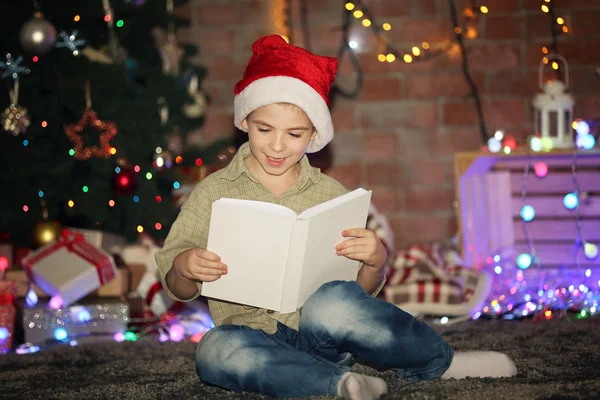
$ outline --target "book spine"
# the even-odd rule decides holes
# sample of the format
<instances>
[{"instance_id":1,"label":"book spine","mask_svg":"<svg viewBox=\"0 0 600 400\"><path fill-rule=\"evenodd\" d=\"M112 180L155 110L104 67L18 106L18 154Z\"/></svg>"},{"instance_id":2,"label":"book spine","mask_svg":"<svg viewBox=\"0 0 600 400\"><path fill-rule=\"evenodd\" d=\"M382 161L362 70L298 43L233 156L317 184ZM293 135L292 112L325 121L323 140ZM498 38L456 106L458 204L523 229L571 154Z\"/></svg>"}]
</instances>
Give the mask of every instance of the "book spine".
<instances>
[{"instance_id":1,"label":"book spine","mask_svg":"<svg viewBox=\"0 0 600 400\"><path fill-rule=\"evenodd\" d=\"M310 221L308 220L295 220L293 224L292 232L291 236L286 270L282 292L282 296L280 312L283 313L294 312L297 307L298 298L300 287L302 273L304 262L305 250Z\"/></svg>"}]
</instances>

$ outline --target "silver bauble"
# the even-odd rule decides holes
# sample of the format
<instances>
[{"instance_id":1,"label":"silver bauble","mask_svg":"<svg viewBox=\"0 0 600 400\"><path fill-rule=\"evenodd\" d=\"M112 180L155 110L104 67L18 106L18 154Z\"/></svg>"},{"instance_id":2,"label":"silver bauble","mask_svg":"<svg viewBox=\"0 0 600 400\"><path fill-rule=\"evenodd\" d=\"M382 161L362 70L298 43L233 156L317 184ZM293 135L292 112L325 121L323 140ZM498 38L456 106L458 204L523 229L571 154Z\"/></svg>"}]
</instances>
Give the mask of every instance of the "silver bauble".
<instances>
[{"instance_id":1,"label":"silver bauble","mask_svg":"<svg viewBox=\"0 0 600 400\"><path fill-rule=\"evenodd\" d=\"M54 26L49 21L45 20L41 13L35 13L33 19L30 20L23 25L20 31L20 42L21 46L26 53L31 56L39 56L48 53L53 47L56 41L57 32Z\"/></svg>"}]
</instances>

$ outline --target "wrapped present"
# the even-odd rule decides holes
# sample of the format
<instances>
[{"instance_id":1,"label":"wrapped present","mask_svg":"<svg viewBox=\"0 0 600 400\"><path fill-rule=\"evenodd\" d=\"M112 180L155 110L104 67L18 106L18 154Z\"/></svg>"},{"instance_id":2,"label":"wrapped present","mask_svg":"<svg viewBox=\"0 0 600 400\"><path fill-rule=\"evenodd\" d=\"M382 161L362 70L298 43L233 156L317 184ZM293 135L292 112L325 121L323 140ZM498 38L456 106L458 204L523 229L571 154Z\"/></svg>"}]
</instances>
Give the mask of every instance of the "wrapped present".
<instances>
[{"instance_id":1,"label":"wrapped present","mask_svg":"<svg viewBox=\"0 0 600 400\"><path fill-rule=\"evenodd\" d=\"M170 310L178 304L175 300L168 296L164 289L156 271L147 271L142 278L137 288L137 292L140 296L143 302L143 306L150 310L154 316L159 317L163 316L166 312Z\"/></svg>"},{"instance_id":2,"label":"wrapped present","mask_svg":"<svg viewBox=\"0 0 600 400\"><path fill-rule=\"evenodd\" d=\"M462 316L472 314L479 309L489 294L491 283L491 279L489 275L462 266L460 257L456 251L451 249L444 249L439 244L435 244L428 249L424 247L414 246L405 251L400 251L394 260L393 267L388 270L387 277L387 285L384 289L385 300L411 313L421 313L446 316Z\"/></svg>"},{"instance_id":3,"label":"wrapped present","mask_svg":"<svg viewBox=\"0 0 600 400\"><path fill-rule=\"evenodd\" d=\"M23 323L25 335L25 342L36 343L57 339L61 340L78 336L78 342L111 339L115 333L126 331L129 319L129 309L127 304L120 302L103 304L81 305L51 309L45 304L40 303L37 307L23 309Z\"/></svg>"},{"instance_id":4,"label":"wrapped present","mask_svg":"<svg viewBox=\"0 0 600 400\"><path fill-rule=\"evenodd\" d=\"M75 228L68 228L69 231L73 233L78 233L82 235L87 242L111 254L116 253L120 253L126 244L126 240L124 236L106 232L94 230Z\"/></svg>"},{"instance_id":5,"label":"wrapped present","mask_svg":"<svg viewBox=\"0 0 600 400\"><path fill-rule=\"evenodd\" d=\"M4 280L0 282L0 353L5 353L11 350L13 343L13 338L15 330L16 306L16 286L14 282Z\"/></svg>"},{"instance_id":6,"label":"wrapped present","mask_svg":"<svg viewBox=\"0 0 600 400\"><path fill-rule=\"evenodd\" d=\"M158 268L155 258L155 254L161 247L157 245L155 241L148 235L140 233L138 243L125 246L120 253L122 258L126 264L141 264L145 265L146 271L156 272Z\"/></svg>"},{"instance_id":7,"label":"wrapped present","mask_svg":"<svg viewBox=\"0 0 600 400\"><path fill-rule=\"evenodd\" d=\"M68 230L63 230L62 234L56 242L45 246L32 253L23 259L23 265L29 279L51 296L60 296L63 305L68 305L82 298L115 278L117 271L116 266L111 255L87 242L81 234L77 233L73 234Z\"/></svg>"}]
</instances>

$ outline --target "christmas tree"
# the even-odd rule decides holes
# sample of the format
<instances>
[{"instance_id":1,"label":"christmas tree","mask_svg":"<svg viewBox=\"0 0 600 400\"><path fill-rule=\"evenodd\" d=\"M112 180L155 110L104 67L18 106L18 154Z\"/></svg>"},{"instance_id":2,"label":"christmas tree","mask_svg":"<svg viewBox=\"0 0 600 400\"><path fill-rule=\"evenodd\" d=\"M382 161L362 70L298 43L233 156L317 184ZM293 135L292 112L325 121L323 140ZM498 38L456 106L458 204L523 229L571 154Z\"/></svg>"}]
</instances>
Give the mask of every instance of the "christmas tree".
<instances>
[{"instance_id":1,"label":"christmas tree","mask_svg":"<svg viewBox=\"0 0 600 400\"><path fill-rule=\"evenodd\" d=\"M19 0L9 0L2 4L0 48L3 84L0 94L0 116L3 129L0 133L1 196L0 209L0 232L9 232L15 244L34 245L41 241L40 234L61 226L93 229L121 234L133 240L142 230L159 239L165 237L178 211L171 196L179 184L175 166L198 165L214 156L225 144L219 143L200 149L186 146L186 133L202 125L206 99L199 88L204 71L188 62L197 50L192 46L182 46L177 43L175 31L188 22L172 13L175 6L186 1L161 0L97 0L86 2L74 0L23 2Z\"/></svg>"}]
</instances>

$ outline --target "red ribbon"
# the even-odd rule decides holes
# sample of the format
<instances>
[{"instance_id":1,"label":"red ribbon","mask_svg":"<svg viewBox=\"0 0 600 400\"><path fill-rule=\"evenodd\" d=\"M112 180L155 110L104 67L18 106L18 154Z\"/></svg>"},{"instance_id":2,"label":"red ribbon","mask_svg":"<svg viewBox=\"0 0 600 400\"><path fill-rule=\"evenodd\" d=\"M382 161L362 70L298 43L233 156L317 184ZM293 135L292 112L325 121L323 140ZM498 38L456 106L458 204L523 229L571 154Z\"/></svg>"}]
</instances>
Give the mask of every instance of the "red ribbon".
<instances>
[{"instance_id":1,"label":"red ribbon","mask_svg":"<svg viewBox=\"0 0 600 400\"><path fill-rule=\"evenodd\" d=\"M157 281L150 288L146 296L146 303L149 307L152 302L156 294L161 290L162 290L162 286L161 282Z\"/></svg>"},{"instance_id":2,"label":"red ribbon","mask_svg":"<svg viewBox=\"0 0 600 400\"><path fill-rule=\"evenodd\" d=\"M115 277L115 271L109 258L101 251L86 241L84 237L81 233L72 233L67 229L63 229L61 235L57 241L51 245L37 252L24 262L24 268L29 280L33 280L33 275L32 270L34 265L41 260L47 257L54 252L64 247L69 251L83 258L95 267L98 275L101 286L111 280Z\"/></svg>"}]
</instances>

